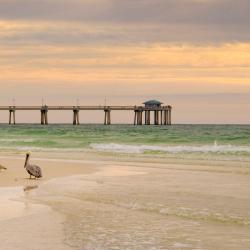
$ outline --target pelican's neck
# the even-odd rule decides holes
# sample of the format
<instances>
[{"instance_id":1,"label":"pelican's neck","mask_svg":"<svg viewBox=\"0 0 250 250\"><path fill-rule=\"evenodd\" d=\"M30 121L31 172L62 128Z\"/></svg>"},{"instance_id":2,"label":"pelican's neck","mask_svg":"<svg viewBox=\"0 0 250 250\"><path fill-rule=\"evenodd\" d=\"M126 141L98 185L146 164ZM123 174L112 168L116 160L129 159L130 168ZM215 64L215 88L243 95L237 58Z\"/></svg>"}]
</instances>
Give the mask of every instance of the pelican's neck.
<instances>
[{"instance_id":1,"label":"pelican's neck","mask_svg":"<svg viewBox=\"0 0 250 250\"><path fill-rule=\"evenodd\" d=\"M27 155L26 154L26 158L24 168L26 168L26 167L29 162L29 157L31 156Z\"/></svg>"}]
</instances>

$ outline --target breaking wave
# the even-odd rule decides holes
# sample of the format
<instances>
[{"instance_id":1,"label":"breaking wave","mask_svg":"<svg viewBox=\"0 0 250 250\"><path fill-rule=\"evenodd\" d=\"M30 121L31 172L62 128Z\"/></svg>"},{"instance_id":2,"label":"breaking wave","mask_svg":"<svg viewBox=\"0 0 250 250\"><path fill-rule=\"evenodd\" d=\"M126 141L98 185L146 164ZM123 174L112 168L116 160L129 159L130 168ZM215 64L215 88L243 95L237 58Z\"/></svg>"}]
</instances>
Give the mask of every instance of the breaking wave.
<instances>
[{"instance_id":1,"label":"breaking wave","mask_svg":"<svg viewBox=\"0 0 250 250\"><path fill-rule=\"evenodd\" d=\"M150 151L154 152L179 153L250 153L250 147L246 146L226 145L218 145L216 142L212 145L203 145L199 146L189 145L167 146L149 145L135 145L117 144L113 143L105 144L91 144L90 147L95 150L107 152L125 153L134 154L141 154Z\"/></svg>"}]
</instances>

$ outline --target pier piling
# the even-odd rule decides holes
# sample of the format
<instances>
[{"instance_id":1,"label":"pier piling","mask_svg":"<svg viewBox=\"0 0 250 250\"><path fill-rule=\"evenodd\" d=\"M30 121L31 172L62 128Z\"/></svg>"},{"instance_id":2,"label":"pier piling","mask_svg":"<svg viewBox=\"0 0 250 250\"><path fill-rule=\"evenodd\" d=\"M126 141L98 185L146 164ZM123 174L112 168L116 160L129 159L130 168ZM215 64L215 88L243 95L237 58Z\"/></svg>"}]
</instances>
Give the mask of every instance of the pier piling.
<instances>
[{"instance_id":1,"label":"pier piling","mask_svg":"<svg viewBox=\"0 0 250 250\"><path fill-rule=\"evenodd\" d=\"M111 125L111 111L110 107L104 109L105 114L104 121L104 125Z\"/></svg>"},{"instance_id":2,"label":"pier piling","mask_svg":"<svg viewBox=\"0 0 250 250\"><path fill-rule=\"evenodd\" d=\"M145 112L146 116L145 124L148 125L152 124L151 123L150 112L150 110L146 110Z\"/></svg>"},{"instance_id":3,"label":"pier piling","mask_svg":"<svg viewBox=\"0 0 250 250\"><path fill-rule=\"evenodd\" d=\"M142 125L143 123L143 111L139 106L138 110L137 107L134 111L134 125Z\"/></svg>"},{"instance_id":4,"label":"pier piling","mask_svg":"<svg viewBox=\"0 0 250 250\"><path fill-rule=\"evenodd\" d=\"M134 110L134 125L136 125L137 121L137 119L138 111L136 110Z\"/></svg>"},{"instance_id":5,"label":"pier piling","mask_svg":"<svg viewBox=\"0 0 250 250\"><path fill-rule=\"evenodd\" d=\"M79 116L79 109L78 108L74 108L73 111L73 125L80 125Z\"/></svg>"},{"instance_id":6,"label":"pier piling","mask_svg":"<svg viewBox=\"0 0 250 250\"><path fill-rule=\"evenodd\" d=\"M13 124L15 125L16 124L15 113L15 107L11 107L9 110L9 123L11 126L12 122L12 116L13 118Z\"/></svg>"},{"instance_id":7,"label":"pier piling","mask_svg":"<svg viewBox=\"0 0 250 250\"><path fill-rule=\"evenodd\" d=\"M42 106L41 111L40 109L41 113L41 125L48 125L48 106Z\"/></svg>"},{"instance_id":8,"label":"pier piling","mask_svg":"<svg viewBox=\"0 0 250 250\"><path fill-rule=\"evenodd\" d=\"M170 120L172 120L171 113L171 107L168 111L169 116L168 117L168 125L172 125L172 121Z\"/></svg>"}]
</instances>

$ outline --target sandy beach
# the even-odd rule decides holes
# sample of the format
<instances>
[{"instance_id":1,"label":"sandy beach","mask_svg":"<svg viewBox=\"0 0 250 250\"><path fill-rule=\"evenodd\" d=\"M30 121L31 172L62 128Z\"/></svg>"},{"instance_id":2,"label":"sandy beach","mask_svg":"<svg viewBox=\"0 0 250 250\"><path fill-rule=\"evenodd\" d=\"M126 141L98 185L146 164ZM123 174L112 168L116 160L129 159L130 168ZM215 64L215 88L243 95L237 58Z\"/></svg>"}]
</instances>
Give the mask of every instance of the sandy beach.
<instances>
[{"instance_id":1,"label":"sandy beach","mask_svg":"<svg viewBox=\"0 0 250 250\"><path fill-rule=\"evenodd\" d=\"M22 156L15 157L10 156L5 158L0 156L1 165L7 167L7 170L2 170L0 173L0 187L21 186L38 185L50 179L60 177L72 175L82 174L86 174L91 173L96 170L97 165L93 162L89 162L85 163L79 161L79 163L73 163L64 159L62 160L56 159L58 160L50 160L45 158L35 159L35 163L40 166L42 166L44 177L38 180L33 179L29 180L29 176L24 168L24 160Z\"/></svg>"},{"instance_id":2,"label":"sandy beach","mask_svg":"<svg viewBox=\"0 0 250 250\"><path fill-rule=\"evenodd\" d=\"M23 166L23 161L20 157L16 159L4 158L6 159L1 159L1 164L7 167L7 170L1 170L0 175L0 249L10 250L15 249L31 250L56 249L68 250L72 248L64 243L64 233L63 223L65 220L65 215L58 213L46 205L40 204L36 204L28 199L29 193L50 179L66 176L81 174L88 174L97 170L95 164L90 164L64 163L64 161L55 162L46 160L37 160L36 163L42 166L44 174L44 178L40 179L30 179Z\"/></svg>"},{"instance_id":3,"label":"sandy beach","mask_svg":"<svg viewBox=\"0 0 250 250\"><path fill-rule=\"evenodd\" d=\"M250 200L249 196L250 184L250 170L248 166L237 167L233 165L228 167L195 165L133 162L89 161L72 162L65 160L49 160L34 158L33 162L43 167L44 177L40 180L30 180L23 166L23 159L18 157L14 159L1 158L1 164L9 169L0 173L1 196L0 217L0 249L30 249L34 250L47 249L171 249L249 249L250 245L249 237L250 229Z\"/></svg>"}]
</instances>

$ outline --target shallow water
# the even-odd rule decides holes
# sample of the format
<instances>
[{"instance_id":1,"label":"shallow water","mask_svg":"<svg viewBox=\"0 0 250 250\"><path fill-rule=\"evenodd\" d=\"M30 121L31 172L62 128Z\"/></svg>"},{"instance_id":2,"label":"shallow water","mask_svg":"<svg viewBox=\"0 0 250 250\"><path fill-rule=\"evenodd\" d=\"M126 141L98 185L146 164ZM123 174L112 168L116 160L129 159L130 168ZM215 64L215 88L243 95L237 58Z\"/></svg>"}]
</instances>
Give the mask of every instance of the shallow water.
<instances>
[{"instance_id":1,"label":"shallow water","mask_svg":"<svg viewBox=\"0 0 250 250\"><path fill-rule=\"evenodd\" d=\"M249 192L250 188L249 175L234 175L229 172L225 173L218 173L208 168L201 171L193 170L190 166L183 170L155 168L130 167L117 165L115 166L105 166L102 171L86 176L75 176L51 180L39 188L33 198L37 201L48 204L58 211L66 215L67 219L65 223L66 243L78 249L248 249L250 245L249 237L250 229L250 203Z\"/></svg>"}]
</instances>

